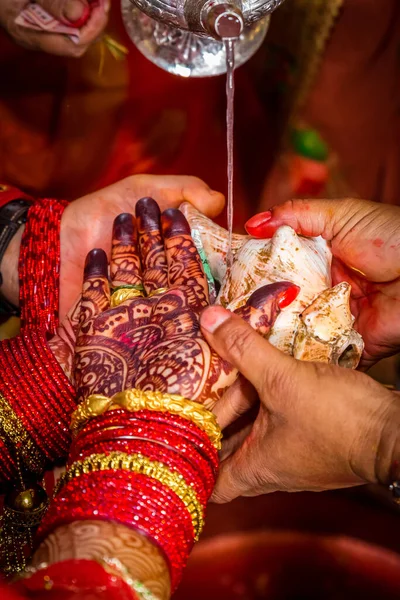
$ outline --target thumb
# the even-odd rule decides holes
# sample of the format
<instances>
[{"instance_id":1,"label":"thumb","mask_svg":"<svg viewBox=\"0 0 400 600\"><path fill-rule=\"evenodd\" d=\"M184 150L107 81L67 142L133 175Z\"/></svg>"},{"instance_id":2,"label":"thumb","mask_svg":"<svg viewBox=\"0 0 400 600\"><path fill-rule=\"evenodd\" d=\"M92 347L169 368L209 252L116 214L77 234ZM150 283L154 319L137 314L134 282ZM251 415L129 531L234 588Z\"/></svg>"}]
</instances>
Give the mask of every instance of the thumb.
<instances>
[{"instance_id":1,"label":"thumb","mask_svg":"<svg viewBox=\"0 0 400 600\"><path fill-rule=\"evenodd\" d=\"M37 4L38 4L51 15L63 23L76 27L80 27L84 25L88 19L90 14L90 8L87 0L37 0Z\"/></svg>"},{"instance_id":2,"label":"thumb","mask_svg":"<svg viewBox=\"0 0 400 600\"><path fill-rule=\"evenodd\" d=\"M240 317L219 306L213 306L204 310L201 315L200 322L203 335L212 348L225 360L231 364L251 382L260 394L269 381L279 379L284 376L286 368L290 366L293 359L285 355L275 348Z\"/></svg>"}]
</instances>

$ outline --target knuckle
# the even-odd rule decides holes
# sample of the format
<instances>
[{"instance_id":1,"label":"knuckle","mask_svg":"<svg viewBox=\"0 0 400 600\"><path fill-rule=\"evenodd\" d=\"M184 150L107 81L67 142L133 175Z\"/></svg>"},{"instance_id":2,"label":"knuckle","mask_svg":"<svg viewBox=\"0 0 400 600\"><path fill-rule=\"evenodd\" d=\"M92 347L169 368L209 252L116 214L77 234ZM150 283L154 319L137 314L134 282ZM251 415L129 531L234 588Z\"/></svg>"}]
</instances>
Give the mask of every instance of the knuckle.
<instances>
[{"instance_id":1,"label":"knuckle","mask_svg":"<svg viewBox=\"0 0 400 600\"><path fill-rule=\"evenodd\" d=\"M223 332L225 349L229 356L236 362L241 362L245 354L251 354L253 343L253 336L257 335L249 326L243 327L235 325L228 328Z\"/></svg>"},{"instance_id":2,"label":"knuckle","mask_svg":"<svg viewBox=\"0 0 400 600\"><path fill-rule=\"evenodd\" d=\"M221 490L217 487L218 488L215 488L210 499L210 501L216 504L224 504L229 502L235 498L232 497L223 490Z\"/></svg>"},{"instance_id":3,"label":"knuckle","mask_svg":"<svg viewBox=\"0 0 400 600\"><path fill-rule=\"evenodd\" d=\"M81 58L86 52L88 48L88 46L86 45L84 46L77 46L73 48L71 48L71 52L70 55L74 58Z\"/></svg>"},{"instance_id":4,"label":"knuckle","mask_svg":"<svg viewBox=\"0 0 400 600\"><path fill-rule=\"evenodd\" d=\"M287 369L283 369L277 368L269 369L267 365L263 373L263 379L262 383L263 387L267 390L270 396L275 397L281 397L283 392L286 396L290 393L291 381L293 384L293 377L291 377L291 371Z\"/></svg>"}]
</instances>

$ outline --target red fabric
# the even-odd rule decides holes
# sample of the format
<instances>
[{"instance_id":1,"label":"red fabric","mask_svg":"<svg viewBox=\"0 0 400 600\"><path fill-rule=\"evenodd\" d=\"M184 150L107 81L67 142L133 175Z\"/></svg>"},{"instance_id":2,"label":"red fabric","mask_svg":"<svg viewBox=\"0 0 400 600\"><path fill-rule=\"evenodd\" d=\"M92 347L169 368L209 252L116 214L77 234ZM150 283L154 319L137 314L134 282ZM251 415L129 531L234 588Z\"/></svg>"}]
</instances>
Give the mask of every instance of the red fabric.
<instances>
[{"instance_id":1,"label":"red fabric","mask_svg":"<svg viewBox=\"0 0 400 600\"><path fill-rule=\"evenodd\" d=\"M55 563L46 568L41 570L29 577L24 579L13 585L0 590L2 600L9 596L9 600L20 600L24 599L41 600L138 600L138 596L116 573L110 574L99 564L93 560L68 560Z\"/></svg>"},{"instance_id":2,"label":"red fabric","mask_svg":"<svg viewBox=\"0 0 400 600\"><path fill-rule=\"evenodd\" d=\"M23 192L17 188L4 183L0 182L0 208L9 202L18 199L23 199L33 201L33 198L27 194Z\"/></svg>"}]
</instances>

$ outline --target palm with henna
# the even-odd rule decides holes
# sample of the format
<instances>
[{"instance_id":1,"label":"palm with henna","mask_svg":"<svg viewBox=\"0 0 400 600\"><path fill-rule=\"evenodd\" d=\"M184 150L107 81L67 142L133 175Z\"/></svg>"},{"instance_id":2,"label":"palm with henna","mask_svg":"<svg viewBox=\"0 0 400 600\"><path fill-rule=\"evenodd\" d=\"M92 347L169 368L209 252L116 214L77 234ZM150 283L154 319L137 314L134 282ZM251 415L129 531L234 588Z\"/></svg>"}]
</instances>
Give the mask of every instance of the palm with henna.
<instances>
[{"instance_id":1,"label":"palm with henna","mask_svg":"<svg viewBox=\"0 0 400 600\"><path fill-rule=\"evenodd\" d=\"M208 289L201 262L190 234L190 228L183 214L178 209L170 209L161 214L157 203L148 197L139 201L136 208L137 228L131 214L122 214L114 222L111 262L111 289L128 285L142 287L147 296L128 300L114 308L110 307L110 288L106 253L101 250L94 250L89 254L86 266L80 318L80 328L77 340L74 371L79 398L83 399L95 392L109 396L127 388L134 388L179 394L212 407L236 378L237 371L209 348L200 331L199 315L208 304ZM287 281L260 288L238 313L262 334L267 335L280 310L294 299L298 289Z\"/></svg>"},{"instance_id":2,"label":"palm with henna","mask_svg":"<svg viewBox=\"0 0 400 600\"><path fill-rule=\"evenodd\" d=\"M361 363L362 368L368 368L380 359L396 353L400 345L400 207L365 201L348 199L350 200L294 200L274 207L269 211L255 216L246 223L248 233L258 238L271 237L279 226L290 225L297 233L307 236L321 236L331 243L333 255L332 271L333 285L345 280L352 285L351 308L355 318L355 327L364 338L365 348Z\"/></svg>"}]
</instances>

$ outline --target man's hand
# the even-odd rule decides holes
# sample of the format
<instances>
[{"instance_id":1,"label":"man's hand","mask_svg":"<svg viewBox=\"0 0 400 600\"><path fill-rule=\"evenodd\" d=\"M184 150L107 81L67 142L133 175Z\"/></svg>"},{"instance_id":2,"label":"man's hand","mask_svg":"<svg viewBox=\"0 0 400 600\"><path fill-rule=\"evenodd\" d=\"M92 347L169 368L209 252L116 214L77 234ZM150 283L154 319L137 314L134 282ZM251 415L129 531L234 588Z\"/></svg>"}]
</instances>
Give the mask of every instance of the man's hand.
<instances>
[{"instance_id":1,"label":"man's hand","mask_svg":"<svg viewBox=\"0 0 400 600\"><path fill-rule=\"evenodd\" d=\"M224 206L224 197L221 193L210 190L206 184L196 177L182 176L168 176L136 175L127 178L99 191L87 195L73 202L65 209L61 223L60 320L61 322L74 304L81 291L83 268L86 256L91 249L97 247L105 248L109 257L111 248L110 228L115 217L122 212L135 212L136 202L142 197L150 196L156 199L161 209L164 210L169 207L177 207L184 201L190 202L205 214L211 217L218 215ZM22 226L10 243L1 265L4 281L2 292L6 299L18 306L18 263L19 249L23 231Z\"/></svg>"},{"instance_id":2,"label":"man's hand","mask_svg":"<svg viewBox=\"0 0 400 600\"><path fill-rule=\"evenodd\" d=\"M344 280L352 285L351 308L356 319L355 327L363 337L365 344L365 350L361 364L364 368L368 368L378 360L396 353L400 346L400 207L359 200L342 199L344 200L295 200L273 207L270 211L257 215L248 221L246 228L249 233L258 238L271 237L279 226L290 225L297 233L307 236L320 236L331 242L333 255L332 276L334 285Z\"/></svg>"},{"instance_id":3,"label":"man's hand","mask_svg":"<svg viewBox=\"0 0 400 600\"><path fill-rule=\"evenodd\" d=\"M15 23L16 18L29 3L29 0L0 0L0 25L6 30L16 43L28 49L35 50L62 56L79 57L84 54L93 41L95 41L104 29L107 23L110 6L110 0L102 0L92 8L88 19L87 16L90 0L36 0L39 5L58 20L72 27L79 26L80 32L80 40L78 44L73 43L66 35L29 30ZM80 21L85 21L81 28L79 25Z\"/></svg>"},{"instance_id":4,"label":"man's hand","mask_svg":"<svg viewBox=\"0 0 400 600\"><path fill-rule=\"evenodd\" d=\"M353 486L368 482L387 482L396 452L400 450L397 438L400 422L400 410L396 393L389 391L364 374L324 364L300 362L276 349L237 316L220 307L210 307L201 314L201 326L204 337L217 353L236 368L254 386L256 394L245 395L240 384L226 394L214 409L221 427L226 427L249 409L250 405L260 399L258 414L253 424L247 425L228 442L228 449L224 450L219 479L213 497L215 502L227 502L239 496L252 496L280 490L286 491L321 490Z\"/></svg>"}]
</instances>

